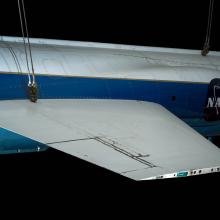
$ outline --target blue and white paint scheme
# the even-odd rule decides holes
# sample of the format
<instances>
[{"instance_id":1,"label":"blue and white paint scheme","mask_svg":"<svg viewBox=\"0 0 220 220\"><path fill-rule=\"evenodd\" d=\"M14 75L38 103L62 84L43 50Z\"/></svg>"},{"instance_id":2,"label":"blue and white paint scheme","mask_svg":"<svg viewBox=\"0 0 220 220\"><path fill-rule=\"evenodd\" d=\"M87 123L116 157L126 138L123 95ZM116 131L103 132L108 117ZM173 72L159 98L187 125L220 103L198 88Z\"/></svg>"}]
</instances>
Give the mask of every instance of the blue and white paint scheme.
<instances>
[{"instance_id":1,"label":"blue and white paint scheme","mask_svg":"<svg viewBox=\"0 0 220 220\"><path fill-rule=\"evenodd\" d=\"M56 148L114 171L136 180L152 178L174 177L183 172L189 175L219 171L220 161L220 150L200 135L208 137L220 135L220 120L207 120L204 115L204 109L208 107L218 111L218 103L216 98L208 97L209 86L212 80L220 78L220 52L212 52L206 57L201 56L201 51L191 50L134 46L56 40L36 39L30 39L31 43L35 73L38 89L38 102L34 104L27 100L28 71L26 63L22 38L8 37L1 36L0 46L0 121L2 127L0 131L0 153L34 152L44 150L49 146ZM187 160L185 165L183 160L180 167L176 166L178 159L173 159L175 165L169 165L169 169L158 171L157 161L160 157L151 161L151 150L147 151L147 145L153 143L154 149L160 146L169 149L168 145L177 146L175 151L173 147L171 152L178 151L177 143L189 150L181 155L190 155L190 150L187 145L192 144L192 152L195 144L195 152L199 152L199 146L194 141L185 143L182 134L176 134L169 125L170 132L160 144L156 139L166 131L160 129L165 119L177 123L182 120L180 127L190 131L193 137L188 140L197 140L193 128L197 131L196 136L203 141L200 144L203 159L198 164L194 164ZM94 146L95 152L100 151L100 144L105 145L114 150L109 155L119 152L138 163L148 167L131 166L129 161L129 168L121 169L119 165L113 165L114 169L106 162L97 162L93 153L83 145L81 149L86 148L81 154L78 146L76 152L72 152L69 145L64 147L67 143L71 142L71 146L77 142L80 147L79 140L93 140L88 146ZM116 134L110 135L111 125L91 134L96 128L89 125L89 118L98 119L93 126L99 126L99 116L105 125L111 122L106 119L113 120L115 114L121 112L123 118L127 111L134 114L127 117L123 123L129 122L141 130L150 130L148 137L145 141L145 134L135 142L133 131L126 131L122 136L127 138L124 143ZM75 131L80 133L79 137L75 135L64 138L64 133L59 133L63 130L58 131L60 138L52 138L50 131L41 132L37 124L46 128L49 123L48 118L56 115L56 119L60 119L59 125L64 121L71 120L69 105L73 107L72 116L79 114L78 120L66 125L71 130L74 123L79 125ZM144 153L139 153L138 149L130 147L130 143L140 145ZM149 121L142 127L136 124L145 121L144 110ZM209 154L213 155L208 162L203 156ZM175 143L166 143L168 137L176 141ZM45 112L44 119L39 117L38 112ZM119 134L122 125L118 124L114 129L118 130ZM154 115L154 110L159 113L158 121ZM152 129L160 120L157 131ZM88 125L81 120L86 117ZM101 117L102 113L97 106L101 108L105 114ZM155 135L155 139L151 139L152 131ZM86 127L86 132L78 132ZM144 117L140 122L139 114ZM116 112L112 109L112 105L116 108ZM206 151L202 146L207 145ZM102 152L106 157L107 151ZM150 119L149 115L157 121ZM147 109L142 109L145 104ZM108 110L103 107L108 105ZM164 116L162 111L167 111ZM86 114L91 114L88 119ZM47 129L52 129L51 124ZM144 160L147 156L150 160ZM165 118L162 121L162 114ZM99 142L97 146L94 142ZM161 161L166 161L169 157ZM60 126L55 125L56 129ZM84 128L80 126L84 124Z\"/></svg>"}]
</instances>

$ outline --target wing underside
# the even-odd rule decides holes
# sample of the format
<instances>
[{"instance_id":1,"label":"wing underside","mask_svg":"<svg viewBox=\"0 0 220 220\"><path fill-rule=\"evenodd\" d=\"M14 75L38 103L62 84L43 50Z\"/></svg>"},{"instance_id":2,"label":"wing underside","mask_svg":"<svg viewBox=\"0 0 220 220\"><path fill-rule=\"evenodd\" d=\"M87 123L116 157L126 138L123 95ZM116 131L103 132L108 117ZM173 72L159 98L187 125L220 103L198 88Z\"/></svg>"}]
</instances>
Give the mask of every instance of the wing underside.
<instances>
[{"instance_id":1,"label":"wing underside","mask_svg":"<svg viewBox=\"0 0 220 220\"><path fill-rule=\"evenodd\" d=\"M154 103L138 101L112 100L82 100L40 100L36 105L25 100L0 101L0 117L1 127L8 129L59 150L95 164L125 176L136 180L140 180L156 178L164 178L193 175L219 171L220 167L220 149L211 143L171 113L161 106Z\"/></svg>"}]
</instances>

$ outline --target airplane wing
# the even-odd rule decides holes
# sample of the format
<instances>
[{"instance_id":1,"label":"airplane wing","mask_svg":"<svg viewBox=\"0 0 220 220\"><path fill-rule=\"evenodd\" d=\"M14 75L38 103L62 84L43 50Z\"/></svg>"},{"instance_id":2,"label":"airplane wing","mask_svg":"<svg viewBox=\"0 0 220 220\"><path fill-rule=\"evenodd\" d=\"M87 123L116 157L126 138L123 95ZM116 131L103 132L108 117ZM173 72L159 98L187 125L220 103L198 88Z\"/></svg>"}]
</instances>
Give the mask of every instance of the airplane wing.
<instances>
[{"instance_id":1,"label":"airplane wing","mask_svg":"<svg viewBox=\"0 0 220 220\"><path fill-rule=\"evenodd\" d=\"M2 127L40 142L49 146L105 168L130 178L137 180L186 176L219 171L220 169L220 149L211 143L190 127L163 107L155 103L139 101L111 100L85 100L81 99L69 100L39 100L37 104L33 104L26 100L0 101L0 121Z\"/></svg>"}]
</instances>

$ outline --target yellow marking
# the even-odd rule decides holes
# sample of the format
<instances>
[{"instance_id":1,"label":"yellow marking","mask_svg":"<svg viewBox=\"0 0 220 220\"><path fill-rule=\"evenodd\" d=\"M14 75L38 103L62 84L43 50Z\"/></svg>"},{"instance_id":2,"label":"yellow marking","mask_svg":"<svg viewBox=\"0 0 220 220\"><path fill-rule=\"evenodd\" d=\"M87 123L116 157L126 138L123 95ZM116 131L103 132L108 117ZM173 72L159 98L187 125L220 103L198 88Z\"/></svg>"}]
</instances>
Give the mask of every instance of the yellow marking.
<instances>
[{"instance_id":1,"label":"yellow marking","mask_svg":"<svg viewBox=\"0 0 220 220\"><path fill-rule=\"evenodd\" d=\"M36 76L46 76L59 77L76 78L85 78L102 79L111 79L128 80L145 81L167 82L183 83L198 84L209 84L209 82L198 82L186 81L168 80L150 79L127 78L117 77L100 76L93 76L75 75L71 75L53 74L49 74L35 73ZM5 72L0 71L0 74L4 74L19 75L28 75L28 73L26 72L9 72L3 71Z\"/></svg>"}]
</instances>

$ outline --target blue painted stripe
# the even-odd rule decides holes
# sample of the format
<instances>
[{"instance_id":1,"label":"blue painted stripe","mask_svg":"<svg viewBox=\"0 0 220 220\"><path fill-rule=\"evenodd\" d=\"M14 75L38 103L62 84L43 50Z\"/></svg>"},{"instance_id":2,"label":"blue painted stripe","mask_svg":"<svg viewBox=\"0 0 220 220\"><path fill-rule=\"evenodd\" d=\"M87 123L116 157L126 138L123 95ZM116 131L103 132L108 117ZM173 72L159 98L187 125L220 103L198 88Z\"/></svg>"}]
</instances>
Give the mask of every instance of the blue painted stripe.
<instances>
[{"instance_id":1,"label":"blue painted stripe","mask_svg":"<svg viewBox=\"0 0 220 220\"><path fill-rule=\"evenodd\" d=\"M116 99L135 100L152 101L161 104L176 115L182 118L202 118L208 86L208 84L168 82L124 79L115 79L93 78L72 77L54 76L37 76L37 80L39 91L39 99L66 99L70 98L81 99L85 98L92 99ZM26 99L27 75L9 74L0 74L0 100L22 99Z\"/></svg>"},{"instance_id":2,"label":"blue painted stripe","mask_svg":"<svg viewBox=\"0 0 220 220\"><path fill-rule=\"evenodd\" d=\"M12 132L2 128L0 128L0 154L10 154L15 153L34 152L43 151L47 149L48 147L38 142Z\"/></svg>"}]
</instances>

